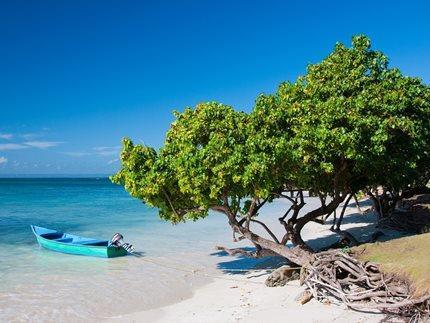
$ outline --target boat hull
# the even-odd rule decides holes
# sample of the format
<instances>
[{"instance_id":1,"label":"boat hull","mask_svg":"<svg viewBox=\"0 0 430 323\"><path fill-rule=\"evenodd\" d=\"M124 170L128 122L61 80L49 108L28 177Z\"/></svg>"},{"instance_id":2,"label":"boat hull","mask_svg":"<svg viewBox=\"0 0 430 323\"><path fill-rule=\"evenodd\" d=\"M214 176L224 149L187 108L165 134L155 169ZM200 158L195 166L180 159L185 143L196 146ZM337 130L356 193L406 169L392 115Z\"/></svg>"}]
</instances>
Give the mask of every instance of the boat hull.
<instances>
[{"instance_id":1,"label":"boat hull","mask_svg":"<svg viewBox=\"0 0 430 323\"><path fill-rule=\"evenodd\" d=\"M66 243L44 238L40 235L35 230L32 225L33 232L35 233L38 242L40 246L49 250L69 254L80 255L97 257L110 258L119 257L127 255L127 251L122 247L108 246L103 246L89 245L73 243Z\"/></svg>"}]
</instances>

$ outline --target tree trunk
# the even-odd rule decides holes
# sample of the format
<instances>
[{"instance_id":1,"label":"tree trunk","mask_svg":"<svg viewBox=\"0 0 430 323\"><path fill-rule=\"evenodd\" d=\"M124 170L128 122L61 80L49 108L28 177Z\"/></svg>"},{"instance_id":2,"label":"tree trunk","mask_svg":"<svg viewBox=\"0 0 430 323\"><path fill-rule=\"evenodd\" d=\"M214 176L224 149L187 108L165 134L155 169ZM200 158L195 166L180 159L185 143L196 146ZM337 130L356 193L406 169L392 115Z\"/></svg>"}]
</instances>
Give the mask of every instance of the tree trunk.
<instances>
[{"instance_id":1,"label":"tree trunk","mask_svg":"<svg viewBox=\"0 0 430 323\"><path fill-rule=\"evenodd\" d=\"M337 222L337 224L335 220L331 228L333 231L336 226L336 230L340 230L340 226L343 220L344 214L348 205L348 204L350 200L354 194L349 194L349 195L344 203L341 213Z\"/></svg>"},{"instance_id":2,"label":"tree trunk","mask_svg":"<svg viewBox=\"0 0 430 323\"><path fill-rule=\"evenodd\" d=\"M382 211L380 205L380 204L377 197L369 190L367 193L371 200L378 219L378 223L382 218Z\"/></svg>"},{"instance_id":3,"label":"tree trunk","mask_svg":"<svg viewBox=\"0 0 430 323\"><path fill-rule=\"evenodd\" d=\"M272 237L273 241L262 237L251 231L247 225L244 225L247 218L252 219L251 214L239 221L234 213L227 207L219 207L215 210L223 213L228 217L229 223L232 228L234 233L238 233L251 242L257 247L257 252L247 254L252 255L259 255L258 251L264 250L271 251L286 258L291 262L298 265L303 266L309 263L313 258L314 251L305 243L301 236L301 230L308 222L313 221L319 217L333 212L345 198L345 194L335 196L331 202L305 214L303 217L298 218L298 212L304 203L297 204L292 217L286 223L283 217L279 219L286 229L286 233L281 242L277 239L265 225L262 225ZM292 241L293 247L286 247L287 241ZM254 221L261 225L261 221ZM233 252L239 252L237 250Z\"/></svg>"},{"instance_id":4,"label":"tree trunk","mask_svg":"<svg viewBox=\"0 0 430 323\"><path fill-rule=\"evenodd\" d=\"M302 266L308 263L312 258L312 253L309 249L302 247L304 246L296 245L290 248L284 245L264 238L252 232L248 229L242 226L234 226L244 237L253 242L259 245L263 248L271 250L277 254L286 258L293 263Z\"/></svg>"},{"instance_id":5,"label":"tree trunk","mask_svg":"<svg viewBox=\"0 0 430 323\"><path fill-rule=\"evenodd\" d=\"M293 231L291 234L291 240L293 245L302 247L304 249L312 250L303 240L301 236L301 231L306 224L311 221L323 215L332 213L346 197L344 196L338 196L334 197L332 201L328 205L322 206L309 212L302 217L297 220L294 226Z\"/></svg>"}]
</instances>

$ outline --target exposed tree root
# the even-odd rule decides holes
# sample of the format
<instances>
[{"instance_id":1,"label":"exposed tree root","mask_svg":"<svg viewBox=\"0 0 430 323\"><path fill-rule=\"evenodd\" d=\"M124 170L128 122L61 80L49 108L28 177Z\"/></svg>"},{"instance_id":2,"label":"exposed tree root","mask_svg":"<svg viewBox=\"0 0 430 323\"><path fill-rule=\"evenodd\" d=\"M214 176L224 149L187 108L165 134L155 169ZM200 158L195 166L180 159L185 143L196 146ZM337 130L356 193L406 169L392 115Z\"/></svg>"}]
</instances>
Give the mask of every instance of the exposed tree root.
<instances>
[{"instance_id":1,"label":"exposed tree root","mask_svg":"<svg viewBox=\"0 0 430 323\"><path fill-rule=\"evenodd\" d=\"M430 312L429 307L429 303L430 295L426 295L416 299L411 298L411 291L407 282L396 277L383 274L379 269L378 265L369 262L363 263L347 254L338 250L331 250L315 254L313 261L302 268L302 277L301 281L318 301L322 301L331 296L346 304L349 307L356 310L377 310L384 313L410 317L414 318L428 316Z\"/></svg>"}]
</instances>

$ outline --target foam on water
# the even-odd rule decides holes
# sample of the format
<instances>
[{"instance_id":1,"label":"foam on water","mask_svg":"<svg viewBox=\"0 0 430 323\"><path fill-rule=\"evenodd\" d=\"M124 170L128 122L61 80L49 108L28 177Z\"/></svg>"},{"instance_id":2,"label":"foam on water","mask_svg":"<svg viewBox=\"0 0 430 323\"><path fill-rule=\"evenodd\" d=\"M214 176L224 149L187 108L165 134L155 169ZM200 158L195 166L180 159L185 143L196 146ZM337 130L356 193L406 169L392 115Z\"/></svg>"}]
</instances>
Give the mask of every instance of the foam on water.
<instances>
[{"instance_id":1,"label":"foam on water","mask_svg":"<svg viewBox=\"0 0 430 323\"><path fill-rule=\"evenodd\" d=\"M210 255L216 242L222 243L232 238L223 216L212 216L202 221L174 226L159 220L155 209L151 209L129 196L122 187L111 184L108 179L1 179L0 187L0 321L20 320L89 319L117 316L174 302L191 294L193 287L204 282L201 277L152 264L142 259L151 259L168 264L181 265L185 268L211 268L214 272L220 259ZM49 227L84 236L109 239L115 232L121 232L127 241L135 245L136 250L143 253L145 257L139 258L130 256L111 259L103 259L62 254L40 249L30 229L30 224Z\"/></svg>"}]
</instances>

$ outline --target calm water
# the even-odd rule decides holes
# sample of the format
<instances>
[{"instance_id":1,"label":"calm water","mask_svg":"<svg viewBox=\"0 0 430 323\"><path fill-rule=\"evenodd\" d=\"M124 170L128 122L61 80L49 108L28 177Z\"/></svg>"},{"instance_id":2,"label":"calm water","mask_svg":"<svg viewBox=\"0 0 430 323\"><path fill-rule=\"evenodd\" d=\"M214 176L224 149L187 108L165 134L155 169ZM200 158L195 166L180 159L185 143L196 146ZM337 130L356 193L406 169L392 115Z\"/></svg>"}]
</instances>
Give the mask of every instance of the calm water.
<instances>
[{"instance_id":1,"label":"calm water","mask_svg":"<svg viewBox=\"0 0 430 323\"><path fill-rule=\"evenodd\" d=\"M214 252L214 244L233 246L231 232L224 216L215 214L197 222L174 226L158 219L157 211L130 197L121 186L114 185L107 179L0 179L0 322L19 321L50 321L54 320L69 321L94 321L161 306L178 301L191 295L193 288L206 282L208 278L176 270L170 267L203 270L207 273L217 275L223 270L252 267L257 261L247 259L224 256ZM87 257L62 254L42 249L38 246L30 228L31 223L89 237L108 239L116 232L122 233L126 241L132 243L143 256L139 258L131 256L109 259ZM283 231L277 220L289 206L284 200L266 206L259 217L271 226L275 233L282 237ZM328 230L329 222L325 229L320 226L303 232L305 239L313 246L328 245L338 238ZM319 206L318 198L308 198L302 211L306 212ZM356 228L356 237L369 231ZM315 239L316 234L320 235L325 230L322 238ZM160 266L153 261L166 265L170 268ZM244 246L247 242L243 241L239 245Z\"/></svg>"},{"instance_id":2,"label":"calm water","mask_svg":"<svg viewBox=\"0 0 430 323\"><path fill-rule=\"evenodd\" d=\"M144 258L187 267L202 267L216 269L220 262L229 260L210 255L215 244L232 240L224 217L214 215L202 221L174 226L158 219L157 212L129 196L122 187L111 184L108 179L0 179L0 321L62 319L95 319L116 316L169 303L190 294L192 285L203 283L201 278L157 266L132 256L112 259L103 259L60 254L42 249L38 246L29 226L33 224L49 227L85 236L108 239L116 232L122 233L127 241L135 245L136 250L144 253Z\"/></svg>"}]
</instances>

